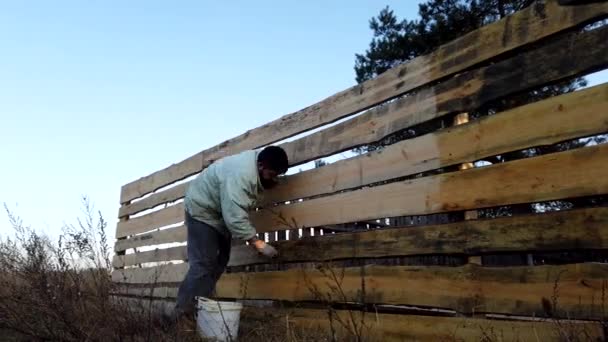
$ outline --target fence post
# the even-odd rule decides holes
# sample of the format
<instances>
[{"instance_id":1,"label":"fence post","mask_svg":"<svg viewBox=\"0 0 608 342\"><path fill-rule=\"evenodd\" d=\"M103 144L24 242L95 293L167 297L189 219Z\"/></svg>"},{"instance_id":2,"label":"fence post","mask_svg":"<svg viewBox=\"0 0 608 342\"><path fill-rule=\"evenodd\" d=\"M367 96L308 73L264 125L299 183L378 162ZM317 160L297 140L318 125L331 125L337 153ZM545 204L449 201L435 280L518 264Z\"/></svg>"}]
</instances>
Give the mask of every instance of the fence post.
<instances>
[{"instance_id":1,"label":"fence post","mask_svg":"<svg viewBox=\"0 0 608 342\"><path fill-rule=\"evenodd\" d=\"M453 122L454 126L464 124L469 122L469 113L460 113L455 116ZM464 220L473 220L478 218L478 214L477 210L470 210L464 212ZM481 265L482 261L481 256L468 256L468 263L473 264ZM475 166L473 162L467 162L459 165L459 170L464 170L474 168Z\"/></svg>"},{"instance_id":2,"label":"fence post","mask_svg":"<svg viewBox=\"0 0 608 342\"><path fill-rule=\"evenodd\" d=\"M270 231L272 232L268 232L268 242L275 242L277 240L276 237L276 231Z\"/></svg>"},{"instance_id":3,"label":"fence post","mask_svg":"<svg viewBox=\"0 0 608 342\"><path fill-rule=\"evenodd\" d=\"M122 217L121 218L119 213L119 215L119 222L123 222L128 220L129 219L129 215L127 215ZM126 255L127 248L126 250L116 252L114 253L118 256L122 256ZM128 238L128 236L123 237L117 238L115 239L117 240L124 240ZM130 201L129 201L122 204L120 205L128 205L132 202ZM115 267L112 265L115 269L122 269L125 267Z\"/></svg>"}]
</instances>

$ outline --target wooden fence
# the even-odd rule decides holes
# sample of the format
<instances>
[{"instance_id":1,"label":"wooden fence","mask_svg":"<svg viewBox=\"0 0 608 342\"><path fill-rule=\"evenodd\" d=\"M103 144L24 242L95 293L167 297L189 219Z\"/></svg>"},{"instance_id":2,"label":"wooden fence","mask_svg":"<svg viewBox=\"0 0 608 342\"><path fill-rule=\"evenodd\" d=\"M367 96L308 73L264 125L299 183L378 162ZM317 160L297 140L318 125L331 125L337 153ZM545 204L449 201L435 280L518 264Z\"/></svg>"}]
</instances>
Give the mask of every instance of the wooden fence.
<instances>
[{"instance_id":1,"label":"wooden fence","mask_svg":"<svg viewBox=\"0 0 608 342\"><path fill-rule=\"evenodd\" d=\"M608 25L594 24L608 17L608 3L561 7L556 1L539 1L526 9L474 31L364 83L342 91L318 103L247 132L122 187L112 275L118 295L172 299L187 269L182 199L189 180L216 159L248 149L256 149L322 126L328 127L280 145L288 152L291 167L378 141L413 127L419 133L384 148L285 177L285 182L267 194L264 206L250 215L261 236L274 242L282 255L271 262L256 255L248 245L234 245L228 271L218 283L217 297L267 303L268 307L250 314L285 320L299 327L320 327L344 337L358 329L357 322L366 322L362 333L377 335L384 340L455 338L480 339L494 334L508 340L556 340L568 333L602 340L608 313L606 290L608 286L608 201L608 144L595 144L541 154L530 153L547 146L608 133L608 84L601 84L486 115L475 115L500 100L604 69L608 64ZM523 214L508 208L554 201L573 204L565 210L536 210ZM476 162L523 150L522 157L483 166ZM508 256L520 258L522 262L491 262ZM566 258L550 258L565 253Z\"/></svg>"}]
</instances>

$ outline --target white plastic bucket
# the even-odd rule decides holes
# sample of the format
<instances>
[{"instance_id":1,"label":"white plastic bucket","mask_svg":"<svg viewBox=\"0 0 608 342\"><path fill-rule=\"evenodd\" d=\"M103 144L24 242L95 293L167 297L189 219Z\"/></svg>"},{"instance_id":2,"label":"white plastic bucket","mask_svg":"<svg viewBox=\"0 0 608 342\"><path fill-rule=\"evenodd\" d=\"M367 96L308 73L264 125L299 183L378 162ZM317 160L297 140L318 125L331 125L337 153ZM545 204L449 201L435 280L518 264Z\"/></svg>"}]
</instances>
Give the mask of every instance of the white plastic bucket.
<instances>
[{"instance_id":1,"label":"white plastic bucket","mask_svg":"<svg viewBox=\"0 0 608 342\"><path fill-rule=\"evenodd\" d=\"M207 339L221 341L236 341L237 339L240 320L240 315L242 308L242 304L235 302L216 301L199 297L198 300L198 306L197 325L200 336Z\"/></svg>"}]
</instances>

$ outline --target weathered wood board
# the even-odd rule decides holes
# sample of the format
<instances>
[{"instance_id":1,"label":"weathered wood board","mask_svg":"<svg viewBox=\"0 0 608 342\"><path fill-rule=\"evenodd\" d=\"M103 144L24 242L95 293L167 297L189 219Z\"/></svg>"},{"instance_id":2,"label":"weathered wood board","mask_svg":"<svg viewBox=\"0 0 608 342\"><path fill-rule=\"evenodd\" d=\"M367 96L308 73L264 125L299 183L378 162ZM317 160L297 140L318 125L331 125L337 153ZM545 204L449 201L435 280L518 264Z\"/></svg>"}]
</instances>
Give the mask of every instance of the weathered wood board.
<instances>
[{"instance_id":1,"label":"weathered wood board","mask_svg":"<svg viewBox=\"0 0 608 342\"><path fill-rule=\"evenodd\" d=\"M326 166L305 171L286 178L285 182L265 195L265 202L278 202L314 196L362 186L390 179L433 170L439 168L482 159L504 153L531 147L554 144L566 140L608 132L608 83L595 87L555 97L477 120L464 125L447 129L406 140L387 146L379 151L336 162ZM324 142L331 145L329 141Z\"/></svg>"},{"instance_id":2,"label":"weathered wood board","mask_svg":"<svg viewBox=\"0 0 608 342\"><path fill-rule=\"evenodd\" d=\"M217 285L217 297L222 298L282 300L289 301L349 302L406 305L452 309L464 313L493 313L523 315L543 317L552 315L557 317L602 318L602 292L606 290L608 275L608 264L585 263L559 266L534 266L490 268L471 264L461 267L382 266L373 265L345 268L294 269L283 271L224 274ZM181 282L187 269L187 263L153 268L115 270L112 275L113 282L136 284L172 283ZM131 288L124 288L117 291L133 294L139 293L146 294L146 290Z\"/></svg>"},{"instance_id":3,"label":"weathered wood board","mask_svg":"<svg viewBox=\"0 0 608 342\"><path fill-rule=\"evenodd\" d=\"M130 248L134 248L146 246L151 246L164 244L178 242L184 242L187 238L187 231L185 226L182 225L177 227L154 231L143 234L132 236L127 239L123 239L117 240L114 246L114 251L117 252L124 251Z\"/></svg>"},{"instance_id":4,"label":"weathered wood board","mask_svg":"<svg viewBox=\"0 0 608 342\"><path fill-rule=\"evenodd\" d=\"M489 101L533 87L543 85L567 77L579 75L608 65L608 58L604 52L602 42L608 40L608 27L592 32L582 33L572 33L553 43L490 66L464 73L434 87L424 89L413 96L405 97L385 106L370 111L338 125L282 145L287 151L292 164L308 161L379 140L388 135L405 128L449 113L470 111ZM123 206L119 211L119 216L123 216L182 198L187 183L163 191L136 202ZM578 61L575 65L569 64L573 57ZM539 66L538 60L544 60ZM511 84L509 80L518 80Z\"/></svg>"},{"instance_id":5,"label":"weathered wood board","mask_svg":"<svg viewBox=\"0 0 608 342\"><path fill-rule=\"evenodd\" d=\"M308 336L331 340L332 331L338 341L356 340L357 335L365 341L530 341L563 341L564 336L572 336L573 340L600 341L604 339L601 323L588 322L538 321L520 321L494 320L466 317L445 317L391 314L348 310L295 309L271 309L246 307L242 313L241 320L250 326L275 329L281 332L288 327L292 331ZM291 336L286 334L285 341Z\"/></svg>"},{"instance_id":6,"label":"weathered wood board","mask_svg":"<svg viewBox=\"0 0 608 342\"><path fill-rule=\"evenodd\" d=\"M564 30L581 25L594 19L606 16L608 9L606 4L570 7L558 6L554 1L546 4L538 4L492 24L487 25L439 48L430 55L419 57L407 63L394 68L376 78L338 93L318 103L259 127L188 158L181 162L122 186L120 203L126 203L198 172L214 159L246 149L254 148L275 142L340 119L422 86L462 71L484 61L503 54Z\"/></svg>"},{"instance_id":7,"label":"weathered wood board","mask_svg":"<svg viewBox=\"0 0 608 342\"><path fill-rule=\"evenodd\" d=\"M238 266L267 263L304 262L357 258L366 258L434 254L455 254L476 255L482 253L498 253L503 252L590 249L608 248L608 208L600 207L533 215L529 215L469 221L440 225L404 228L395 228L282 241L274 243L280 254L275 261L260 256L249 246L233 246L229 266ZM186 246L166 248L114 257L113 262L115 268L151 262L178 260L187 260Z\"/></svg>"},{"instance_id":8,"label":"weathered wood board","mask_svg":"<svg viewBox=\"0 0 608 342\"><path fill-rule=\"evenodd\" d=\"M263 232L362 221L386 217L427 214L490 207L503 205L546 201L564 198L597 195L608 192L608 178L603 177L608 166L608 144L583 148L474 169L442 174L366 188L252 212L250 216L258 232ZM183 204L181 203L146 215L118 223L116 236L121 237L149 231L167 225L180 222L183 218Z\"/></svg>"},{"instance_id":9,"label":"weathered wood board","mask_svg":"<svg viewBox=\"0 0 608 342\"><path fill-rule=\"evenodd\" d=\"M608 193L608 179L605 175L608 165L608 144L605 144L504 163L480 168L448 173L411 180L376 186L276 207L251 213L252 219L259 232L283 229L293 229L294 222L299 227L308 227L406 215L417 215L482 208L521 203L539 202L572 197L590 196Z\"/></svg>"}]
</instances>

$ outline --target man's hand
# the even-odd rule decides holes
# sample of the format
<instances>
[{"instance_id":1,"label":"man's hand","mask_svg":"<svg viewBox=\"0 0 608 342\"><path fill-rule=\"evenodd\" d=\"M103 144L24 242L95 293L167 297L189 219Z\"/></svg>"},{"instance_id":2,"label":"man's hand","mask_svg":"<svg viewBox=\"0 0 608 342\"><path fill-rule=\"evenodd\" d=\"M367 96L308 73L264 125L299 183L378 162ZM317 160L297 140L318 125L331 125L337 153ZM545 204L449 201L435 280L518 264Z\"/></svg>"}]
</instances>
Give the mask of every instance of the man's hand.
<instances>
[{"instance_id":1,"label":"man's hand","mask_svg":"<svg viewBox=\"0 0 608 342\"><path fill-rule=\"evenodd\" d=\"M267 257L272 258L276 257L278 254L277 250L272 246L268 244L265 241L255 238L251 240L250 241L251 245L257 250L257 252Z\"/></svg>"}]
</instances>

